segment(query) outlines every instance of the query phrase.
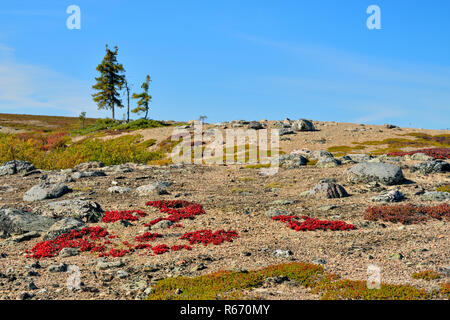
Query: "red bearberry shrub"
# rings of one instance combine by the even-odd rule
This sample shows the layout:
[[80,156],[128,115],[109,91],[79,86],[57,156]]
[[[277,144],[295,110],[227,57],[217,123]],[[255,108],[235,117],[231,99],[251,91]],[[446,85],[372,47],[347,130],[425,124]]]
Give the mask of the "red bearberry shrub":
[[369,207],[365,210],[364,217],[367,220],[375,221],[380,220],[388,222],[407,224],[414,224],[424,222],[432,218],[441,220],[443,218],[450,219],[450,205],[446,203],[435,206],[417,206],[410,204],[403,205],[381,206],[373,206]]
[[162,254],[168,252],[169,252],[169,248],[166,244],[163,244],[159,245],[152,247],[153,253],[156,254]]
[[210,243],[217,245],[221,244],[224,242],[232,242],[233,238],[239,237],[236,231],[231,231],[219,230],[213,233],[211,230],[200,230],[193,232],[185,233],[180,239],[188,240],[190,244],[194,244],[199,243],[206,245]]
[[149,242],[154,240],[157,238],[163,237],[161,236],[163,235],[156,233],[152,233],[148,232],[136,237],[135,236],[135,240],[139,242]]
[[105,252],[100,254],[99,256],[102,257],[108,256],[115,257],[121,257],[125,255],[130,253],[132,251],[123,249],[123,250],[112,248],[109,252]]
[[105,212],[103,218],[102,217],[102,222],[106,223],[120,221],[118,220],[123,220],[134,221],[139,220],[140,217],[143,217],[147,215],[145,212],[138,210],[128,210],[126,211],[109,211]]
[[436,159],[449,159],[450,157],[450,148],[426,148],[428,149],[413,150],[415,151],[405,152],[396,152],[388,153],[389,156],[399,156],[412,155],[418,153],[423,153]]
[[343,221],[336,221],[320,220],[306,216],[302,216],[303,222],[298,221],[299,217],[295,216],[279,215],[281,216],[272,217],[273,220],[277,220],[286,223],[288,226],[290,228],[297,231],[305,231],[326,230],[330,230],[334,231],[338,230],[342,231],[347,230],[352,230],[357,228],[351,224],[348,224]]
[[161,212],[169,214],[169,216],[165,218],[161,217],[153,220],[149,222],[146,226],[150,226],[155,224],[163,220],[167,220],[173,222],[171,223],[176,223],[183,219],[193,219],[197,215],[206,214],[201,205],[182,200],[162,200],[160,201],[150,201],[145,204],[148,206],[152,206],[160,209]]
[[80,248],[81,251],[87,251],[100,252],[104,250],[104,245],[99,245],[94,241],[107,236],[108,232],[102,227],[86,227],[79,231],[73,230],[58,237],[52,240],[43,241],[36,244],[29,252],[32,254],[26,256],[38,259],[46,257],[53,257],[59,253],[62,249],[67,247],[74,248]]
[[171,247],[171,250],[174,251],[178,251],[183,249],[190,250],[193,248],[187,245],[175,245]]

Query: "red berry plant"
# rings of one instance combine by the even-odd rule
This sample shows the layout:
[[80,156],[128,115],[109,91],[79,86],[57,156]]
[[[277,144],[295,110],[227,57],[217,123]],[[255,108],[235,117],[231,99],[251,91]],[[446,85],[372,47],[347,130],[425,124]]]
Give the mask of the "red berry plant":
[[239,237],[236,231],[231,231],[219,230],[213,233],[211,230],[200,230],[193,232],[185,233],[180,239],[188,240],[190,244],[200,243],[206,246],[207,244],[211,243],[215,245],[221,244],[225,242],[232,242],[233,238]]
[[357,228],[351,224],[348,224],[343,221],[336,221],[320,220],[306,216],[300,217],[305,220],[301,222],[297,220],[300,218],[296,216],[281,215],[279,216],[272,217],[273,220],[277,220],[287,224],[289,228],[298,231],[305,231],[326,230],[330,230],[334,231],[338,230],[342,231],[347,230],[352,230]]
[[109,211],[105,212],[103,218],[102,217],[102,222],[106,223],[120,221],[118,220],[138,221],[140,217],[144,217],[147,215],[145,212],[138,210],[128,210],[126,211]]
[[[206,214],[201,205],[182,200],[173,200],[169,201],[150,201],[145,204],[149,206],[155,207],[160,209],[160,212],[169,214],[166,218],[160,217],[149,222],[146,226],[150,226],[155,224],[161,221],[165,220],[169,221],[173,223],[178,223],[180,220],[187,219],[194,219],[196,215]],[[177,227],[181,227],[181,225],[177,224]]]
[[436,159],[449,159],[450,157],[450,148],[426,148],[428,149],[423,149],[406,152],[396,152],[388,153],[388,156],[399,156],[412,155],[418,153],[423,153]]
[[[134,237],[135,244],[120,240],[119,236],[110,234],[105,228],[99,227],[86,227],[79,231],[73,230],[67,233],[63,234],[52,240],[43,241],[36,244],[32,249],[27,251],[27,257],[37,259],[56,256],[64,248],[79,248],[81,251],[94,253],[101,257],[121,257],[132,253],[138,250],[143,250],[144,254],[148,252],[152,255],[160,255],[171,251],[192,250],[191,246],[182,244],[174,245],[170,247],[165,244],[161,244],[151,245],[150,243],[163,237],[163,234],[147,232]],[[201,205],[181,200],[175,200],[173,201],[151,201],[146,203],[146,205],[159,208],[161,212],[167,213],[168,217],[161,217],[151,221],[145,226],[150,226],[160,221],[165,220],[175,223],[171,227],[184,227],[178,222],[184,219],[194,219],[196,215],[206,214]],[[235,231],[227,231],[221,230],[214,232],[207,230],[202,230],[184,234],[180,239],[188,240],[190,244],[201,243],[205,245],[212,243],[217,245],[226,242],[231,242],[233,238],[239,237]],[[126,211],[106,211],[102,220],[103,223],[110,223],[122,220],[136,221],[143,217],[147,216],[147,213],[139,210],[128,210]],[[116,241],[115,245],[112,241]]]
[[79,231],[73,230],[71,232],[63,234],[52,240],[49,240],[37,243],[28,253],[32,253],[26,257],[32,257],[37,259],[47,257],[53,257],[59,253],[62,249],[67,247],[72,248],[78,248],[82,251],[103,252],[105,248],[104,245],[98,243],[95,241],[108,236],[108,231],[101,227],[86,227]]
[[450,219],[450,205],[446,203],[434,206],[417,206],[410,204],[403,205],[379,206],[375,206],[369,207],[365,210],[364,217],[367,220],[375,221],[380,220],[388,222],[407,224],[415,224],[427,221],[431,218],[440,220],[444,218]]

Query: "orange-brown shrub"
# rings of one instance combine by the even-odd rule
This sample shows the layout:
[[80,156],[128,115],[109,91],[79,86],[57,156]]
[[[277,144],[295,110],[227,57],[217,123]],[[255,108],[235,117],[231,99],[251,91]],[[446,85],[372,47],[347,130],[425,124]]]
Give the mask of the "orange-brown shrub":
[[372,206],[367,208],[364,214],[364,219],[373,221],[382,220],[388,222],[407,224],[413,224],[427,221],[431,218],[439,219],[446,218],[450,218],[450,205],[446,203],[434,206],[417,206],[409,204],[404,205],[380,206]]

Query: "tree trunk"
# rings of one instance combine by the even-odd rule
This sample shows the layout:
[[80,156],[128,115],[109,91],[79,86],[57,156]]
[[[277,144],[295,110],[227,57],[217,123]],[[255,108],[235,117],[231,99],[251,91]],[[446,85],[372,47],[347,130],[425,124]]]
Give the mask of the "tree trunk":
[[148,113],[148,107],[146,110],[145,118],[147,121]]
[[112,112],[112,119],[115,120],[115,112],[114,105],[111,106]]
[[129,123],[130,115],[130,100],[129,89],[127,85],[127,123]]

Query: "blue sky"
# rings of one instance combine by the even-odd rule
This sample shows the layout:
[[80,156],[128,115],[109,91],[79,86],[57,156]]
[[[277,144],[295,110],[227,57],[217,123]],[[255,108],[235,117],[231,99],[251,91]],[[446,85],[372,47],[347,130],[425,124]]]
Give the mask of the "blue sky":
[[[235,119],[258,120],[262,119],[305,118],[316,120],[381,124],[391,123],[403,126],[442,129],[449,128],[450,100],[450,2],[446,0],[416,1],[399,0],[293,1],[233,1],[157,1],[85,0],[17,1],[2,3],[0,10],[0,112],[57,115],[78,115],[82,110],[92,117],[110,116],[110,112],[98,111],[91,97],[97,65],[103,58],[105,44],[119,47],[119,58],[135,91],[139,91],[147,73],[153,78],[150,89],[153,96],[150,117],[157,119],[190,120],[206,114],[209,123]],[[81,30],[69,30],[66,26],[66,8],[73,3],[81,8]],[[366,8],[373,3],[381,8],[381,30],[368,30]],[[122,119],[123,109],[115,112]]]

